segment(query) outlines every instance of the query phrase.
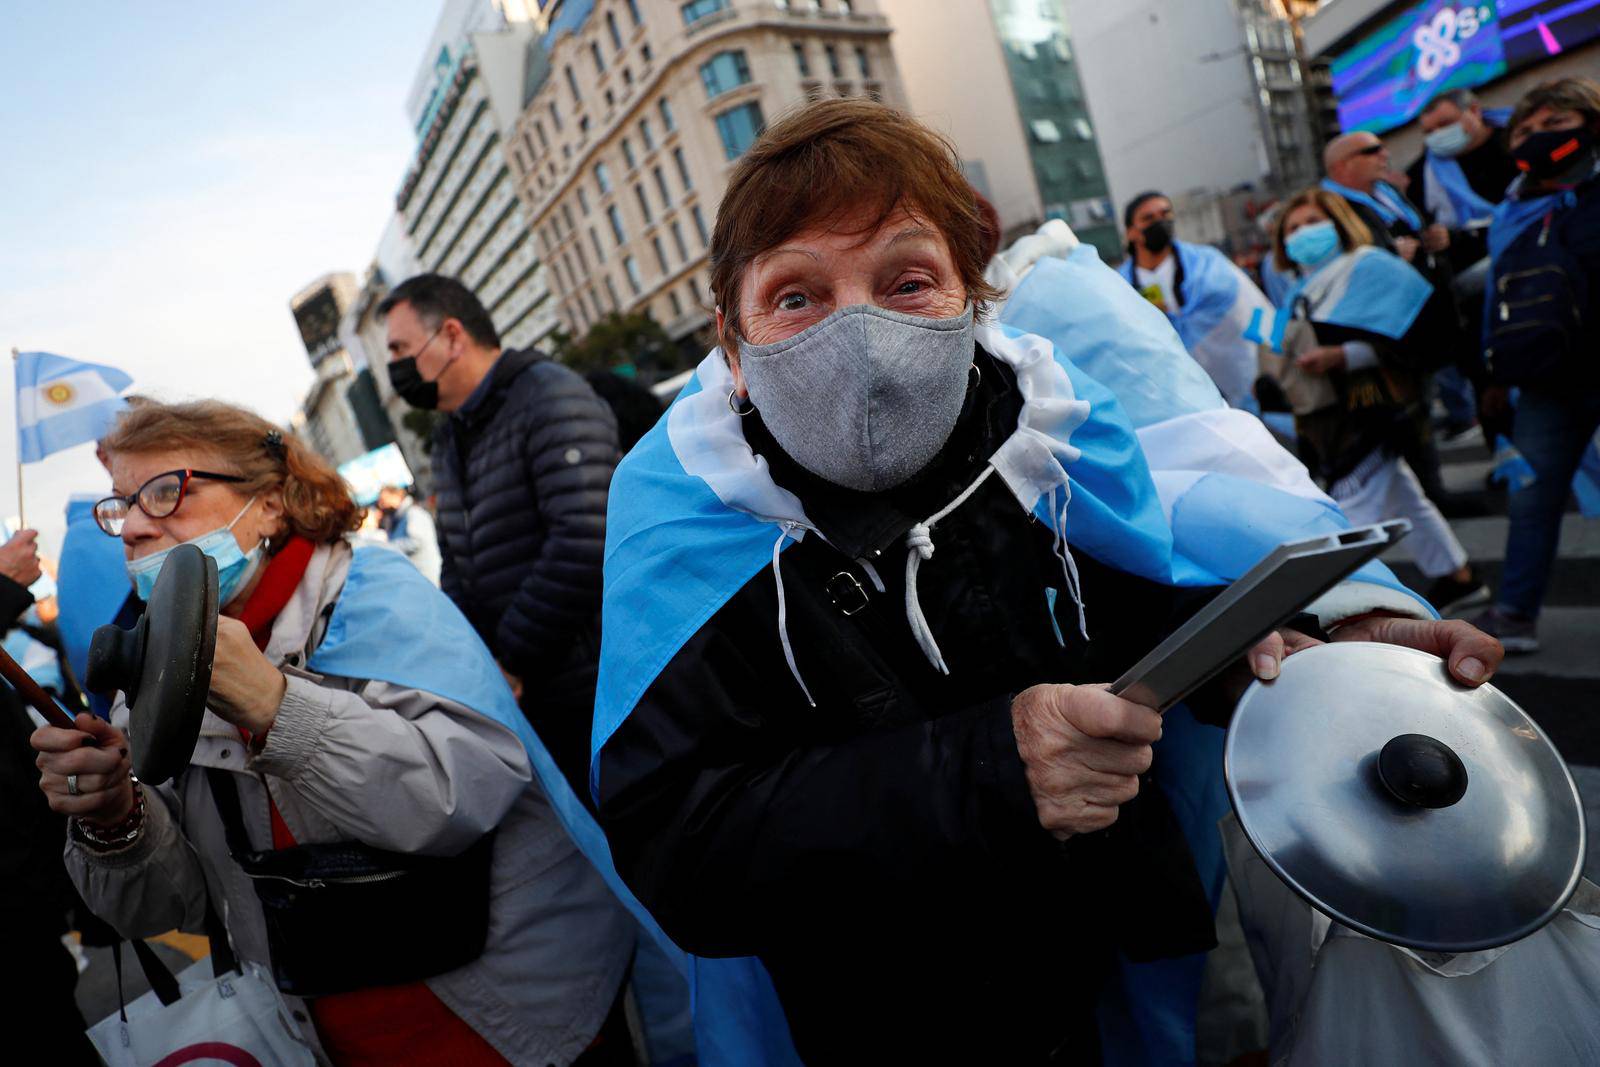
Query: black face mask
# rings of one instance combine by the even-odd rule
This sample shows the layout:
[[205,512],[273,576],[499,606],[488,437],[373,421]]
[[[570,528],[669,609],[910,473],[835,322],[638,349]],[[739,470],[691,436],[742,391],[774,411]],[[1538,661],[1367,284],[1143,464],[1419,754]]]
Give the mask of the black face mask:
[[431,410],[437,407],[439,398],[438,381],[428,381],[422,378],[414,356],[388,362],[387,368],[389,380],[397,395],[414,408]]
[[1173,223],[1169,220],[1159,220],[1144,227],[1142,231],[1144,246],[1151,253],[1158,254],[1164,251],[1171,245],[1173,238]]
[[1560,176],[1580,162],[1595,145],[1596,140],[1594,131],[1586,126],[1567,130],[1542,131],[1530,135],[1511,153],[1519,168],[1534,179],[1545,180]]

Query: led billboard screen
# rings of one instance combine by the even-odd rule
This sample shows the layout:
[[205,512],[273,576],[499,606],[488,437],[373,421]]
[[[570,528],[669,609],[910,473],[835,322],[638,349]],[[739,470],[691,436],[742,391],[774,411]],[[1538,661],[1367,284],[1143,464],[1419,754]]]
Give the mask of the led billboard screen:
[[1600,36],[1600,0],[1499,0],[1470,4],[1459,0],[1428,0],[1410,5],[1350,46],[1330,63],[1342,129],[1380,132],[1408,123],[1430,98],[1447,89],[1475,87]]

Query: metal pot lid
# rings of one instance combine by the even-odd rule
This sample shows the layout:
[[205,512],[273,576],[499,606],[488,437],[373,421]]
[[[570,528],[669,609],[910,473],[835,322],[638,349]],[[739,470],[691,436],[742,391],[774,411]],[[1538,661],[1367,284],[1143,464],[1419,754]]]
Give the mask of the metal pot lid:
[[1231,802],[1247,838],[1277,875],[1311,905],[1348,927],[1383,941],[1426,951],[1463,952],[1497,947],[1527,936],[1558,915],[1579,884],[1585,853],[1584,815],[1577,789],[1560,755],[1531,718],[1493,685],[1470,689],[1453,681],[1440,658],[1396,645],[1344,642],[1309,648],[1285,659],[1277,680],[1252,683],[1234,713],[1225,744],[1225,773]]

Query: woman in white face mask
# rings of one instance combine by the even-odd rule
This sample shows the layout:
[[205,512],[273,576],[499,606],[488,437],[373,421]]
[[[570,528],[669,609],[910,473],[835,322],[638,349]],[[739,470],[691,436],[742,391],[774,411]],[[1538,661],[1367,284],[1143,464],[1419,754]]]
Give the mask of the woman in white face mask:
[[[205,402],[143,405],[124,414],[104,442],[115,491],[95,506],[101,529],[123,541],[136,593],[147,600],[172,549],[192,543],[217,563],[220,611],[209,697],[189,765],[168,784],[142,783],[131,777],[125,703],[119,693],[111,723],[80,714],[76,729],[41,728],[32,737],[50,806],[71,816],[67,867],[87,903],[127,937],[148,937],[176,927],[228,938],[248,980],[276,986],[300,1039],[319,1050],[319,1062],[573,1063],[605,1025],[622,1025],[618,992],[636,932],[601,878],[563,830],[549,792],[568,788],[529,729],[487,649],[455,607],[397,551],[350,545],[362,512],[329,462],[249,410]],[[582,811],[568,789],[567,809]]]
[[[988,233],[952,146],[917,121],[863,98],[810,105],[767,129],[733,168],[710,248],[719,342],[668,414],[619,466],[612,484],[592,781],[619,870],[683,948],[713,956],[759,956],[783,1002],[765,1046],[793,1037],[803,1062],[1045,1062],[1054,1053],[1094,1060],[1094,997],[1118,949],[1144,960],[1208,948],[1212,913],[1162,790],[1139,788],[1164,722],[1154,710],[1111,695],[1104,686],[1208,595],[1183,577],[1138,441],[1108,392],[1062,359],[1049,341],[986,323]],[[1097,262],[1093,296],[1174,346],[1177,335],[1135,290]],[[1276,634],[1255,650],[1254,669],[1272,677],[1285,645]],[[1202,729],[1185,713],[1165,719],[1168,733]],[[1228,695],[1215,688],[1197,703],[1225,709]]]
[[1368,523],[1404,516],[1414,525],[1406,544],[1430,585],[1429,598],[1442,613],[1486,602],[1489,594],[1444,518],[1424,493],[1416,476],[1400,454],[1415,431],[1414,408],[1420,401],[1417,348],[1429,342],[1431,286],[1416,270],[1400,258],[1373,246],[1366,226],[1342,197],[1323,189],[1309,189],[1288,200],[1273,234],[1275,266],[1299,277],[1278,308],[1276,328],[1263,339],[1262,369],[1282,384],[1293,409],[1303,458],[1353,523]]

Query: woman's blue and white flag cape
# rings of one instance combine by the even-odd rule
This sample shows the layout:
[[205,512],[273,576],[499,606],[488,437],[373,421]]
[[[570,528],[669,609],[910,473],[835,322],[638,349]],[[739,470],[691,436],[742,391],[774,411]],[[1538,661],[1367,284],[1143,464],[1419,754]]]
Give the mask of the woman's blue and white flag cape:
[[[978,343],[1013,367],[1026,402],[1017,433],[996,456],[995,465],[1020,504],[1066,535],[1071,548],[1138,575],[1175,585],[1214,585],[1237,576],[1282,540],[1346,527],[1337,508],[1249,414],[1228,410],[1162,315],[1100,262],[1092,249],[1083,246],[1066,259],[1039,263],[1036,307],[1030,293],[1015,293],[999,326],[978,326]],[[750,449],[726,400],[733,381],[720,351],[711,352],[664,417],[621,463],[613,480],[608,518],[602,648],[592,743],[591,785],[598,790],[599,752],[674,655],[737,591],[812,527],[799,500],[773,481],[765,460]],[[756,960],[699,960],[697,974],[750,982],[747,1019],[762,1029],[763,1046],[730,1063],[791,1063],[783,1017]],[[1418,615],[1429,610],[1380,566],[1372,563],[1350,584],[1364,587],[1342,616],[1381,606]],[[1220,732],[1215,773],[1196,784],[1182,773],[1174,786],[1191,825],[1214,813],[1220,779]],[[1096,372],[1112,378],[1141,417],[1140,431]],[[1063,510],[1053,507],[1052,471],[1065,473],[1068,502]],[[1154,473],[1145,457],[1151,448],[1175,458]],[[1017,320],[1041,323],[1045,338],[1011,325]],[[1193,998],[1188,1003],[1191,1050]]]
[[1361,246],[1351,252],[1340,254],[1291,287],[1276,310],[1253,317],[1244,335],[1249,340],[1266,344],[1280,353],[1288,324],[1302,311],[1314,322],[1359,329],[1392,339],[1400,339],[1411,327],[1434,292],[1431,285],[1414,268],[1399,257],[1372,246]]
[[[1204,368],[1230,403],[1237,405],[1249,396],[1258,373],[1255,347],[1243,341],[1241,336],[1253,313],[1271,306],[1254,282],[1221,251],[1211,246],[1174,240],[1173,247],[1181,266],[1183,279],[1182,306],[1166,313],[1190,355]],[[1130,257],[1118,268],[1124,279],[1137,288],[1134,259]]]

